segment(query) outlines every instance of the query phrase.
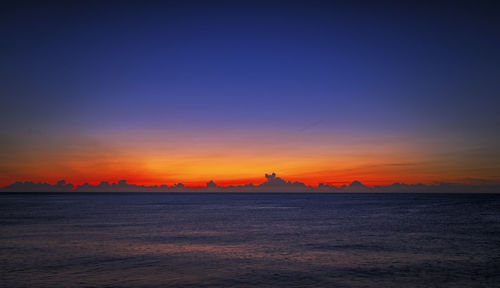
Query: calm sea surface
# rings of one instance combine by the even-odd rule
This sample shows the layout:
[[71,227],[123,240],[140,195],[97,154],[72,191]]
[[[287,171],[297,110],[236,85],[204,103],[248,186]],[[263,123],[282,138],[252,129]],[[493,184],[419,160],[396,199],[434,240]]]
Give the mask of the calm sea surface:
[[500,287],[500,195],[357,194],[78,194],[0,194],[0,287],[225,287],[235,286],[242,287]]

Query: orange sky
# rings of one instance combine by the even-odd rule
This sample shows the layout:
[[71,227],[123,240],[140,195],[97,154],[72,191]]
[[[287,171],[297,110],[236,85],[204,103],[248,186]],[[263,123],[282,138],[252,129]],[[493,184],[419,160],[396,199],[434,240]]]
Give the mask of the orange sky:
[[450,182],[471,183],[478,180],[498,181],[499,170],[494,159],[474,150],[469,152],[462,150],[454,151],[446,148],[446,143],[429,140],[414,141],[412,136],[396,137],[371,135],[359,136],[349,134],[285,133],[278,136],[263,132],[241,135],[235,133],[219,134],[203,133],[192,135],[183,133],[164,135],[158,131],[142,132],[133,134],[125,133],[94,134],[84,138],[79,135],[63,138],[53,135],[46,141],[26,138],[21,145],[7,147],[10,153],[3,155],[4,160],[1,167],[0,185],[5,186],[16,181],[55,182],[62,179],[74,184],[90,183],[95,185],[101,181],[115,182],[124,178],[130,183],[147,185],[184,183],[188,187],[204,186],[207,181],[212,180],[222,186],[252,183],[257,184],[264,182],[264,173],[276,172],[278,176],[291,181],[298,181],[314,186],[323,183],[339,186],[357,180],[369,186],[391,184],[395,182],[432,184],[438,182]]

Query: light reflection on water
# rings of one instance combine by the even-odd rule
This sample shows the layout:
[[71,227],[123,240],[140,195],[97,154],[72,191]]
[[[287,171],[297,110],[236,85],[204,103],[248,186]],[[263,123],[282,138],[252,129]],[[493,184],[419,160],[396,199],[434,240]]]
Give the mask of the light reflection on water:
[[0,243],[1,287],[72,287],[105,286],[120,287],[209,286],[326,287],[495,287],[500,279],[500,195],[446,195],[400,194],[394,195],[306,194],[30,194],[0,194]]

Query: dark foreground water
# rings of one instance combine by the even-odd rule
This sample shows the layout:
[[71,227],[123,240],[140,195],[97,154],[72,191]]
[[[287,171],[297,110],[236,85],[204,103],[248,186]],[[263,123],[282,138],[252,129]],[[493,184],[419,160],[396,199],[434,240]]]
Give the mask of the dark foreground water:
[[352,194],[72,194],[0,194],[0,287],[197,287],[201,286],[276,287],[500,287],[500,195]]

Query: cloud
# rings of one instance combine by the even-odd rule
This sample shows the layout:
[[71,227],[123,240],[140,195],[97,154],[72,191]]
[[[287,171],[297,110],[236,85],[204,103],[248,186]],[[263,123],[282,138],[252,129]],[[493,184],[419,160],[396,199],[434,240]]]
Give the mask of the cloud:
[[354,181],[348,185],[343,185],[339,187],[322,183],[316,187],[308,186],[303,183],[297,181],[293,182],[284,180],[274,173],[270,174],[265,174],[266,181],[259,185],[255,185],[251,183],[243,185],[222,187],[223,186],[217,186],[213,180],[207,182],[206,187],[198,188],[191,188],[185,187],[182,183],[178,183],[172,186],[164,185],[157,185],[149,186],[130,184],[125,180],[121,180],[116,183],[111,183],[104,181],[97,185],[90,185],[87,183],[74,187],[74,185],[62,180],[55,184],[41,183],[43,182],[35,183],[30,181],[22,182],[17,182],[0,189],[0,192],[245,192],[249,193],[254,192],[302,192],[343,193],[500,193],[500,185],[496,183],[477,181],[481,184],[466,185],[451,183],[440,183],[432,185],[395,183],[384,186],[376,186],[370,187],[363,184],[359,181]]
[[268,190],[274,192],[301,192],[299,191],[305,192],[313,188],[308,186],[303,183],[299,182],[294,182],[286,181],[279,177],[277,177],[275,173],[270,174],[265,174],[267,181],[261,184],[256,187],[257,189],[266,191]]
[[67,184],[65,180],[60,180],[57,184],[53,185],[46,183],[39,182],[37,183],[30,181],[21,182],[17,182],[7,186],[0,189],[1,192],[67,192],[73,190],[73,184]]
[[317,120],[309,122],[303,126],[298,129],[299,132],[302,132],[316,127],[321,125],[325,121],[317,119],[319,120]]
[[214,182],[213,180],[209,180],[211,181],[207,182],[206,187],[208,189],[218,188],[217,187],[217,186]]

